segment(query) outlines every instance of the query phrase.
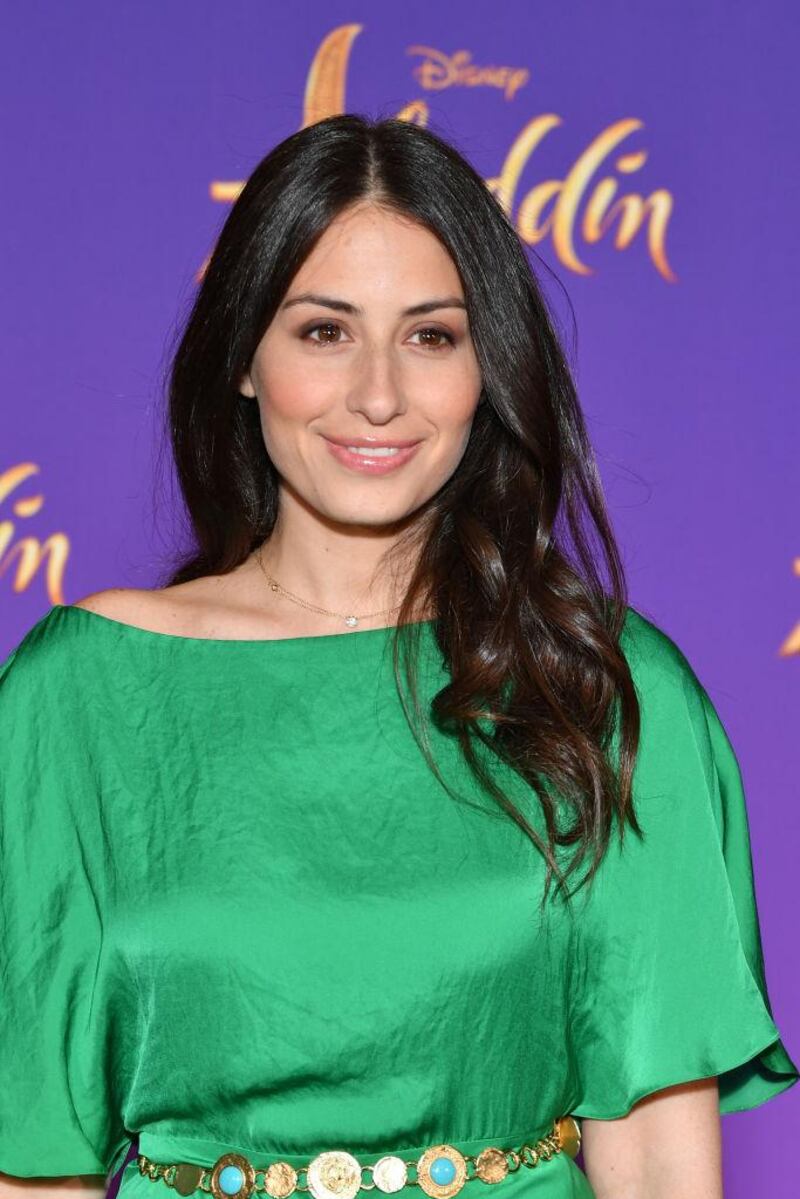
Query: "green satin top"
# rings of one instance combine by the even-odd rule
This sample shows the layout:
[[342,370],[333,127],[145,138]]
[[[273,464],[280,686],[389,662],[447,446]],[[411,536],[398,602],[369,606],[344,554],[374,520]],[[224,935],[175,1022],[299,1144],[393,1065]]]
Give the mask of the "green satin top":
[[[642,709],[642,742],[633,786],[644,842],[627,829],[622,852],[613,838],[593,887],[538,911],[545,865],[528,837],[472,781],[453,736],[431,729],[431,746],[451,795],[426,764],[404,715],[392,673],[390,629],[373,629],[283,640],[210,640],[149,632],[79,608],[57,605],[32,627],[0,667],[2,735],[0,961],[0,1171],[16,1176],[106,1174],[121,1165],[132,1138],[152,1160],[212,1165],[225,1151],[241,1152],[257,1165],[282,1157],[301,1163],[323,1149],[346,1148],[368,1163],[393,1150],[410,1159],[439,1141],[470,1152],[490,1143],[511,1147],[547,1132],[556,1115],[616,1119],[651,1091],[718,1074],[722,1113],[751,1108],[792,1086],[799,1076],[770,1013],[754,894],[746,807],[736,756],[708,696],[675,642],[630,608],[623,639]],[[498,1183],[498,1199],[529,1190],[539,1199],[586,1199],[593,1194],[578,1162],[564,1153]],[[430,624],[422,622],[422,696],[430,698],[448,679]],[[538,800],[509,768],[498,768],[498,781],[543,835]],[[168,1187],[141,1176],[133,1160],[122,1173],[121,1199],[167,1199]]]

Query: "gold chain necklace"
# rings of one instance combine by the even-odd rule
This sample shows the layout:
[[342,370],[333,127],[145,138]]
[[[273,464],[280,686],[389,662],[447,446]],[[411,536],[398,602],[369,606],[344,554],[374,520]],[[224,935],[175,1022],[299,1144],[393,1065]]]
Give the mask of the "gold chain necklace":
[[402,604],[377,612],[357,615],[330,611],[304,600],[288,591],[277,582],[266,570],[262,558],[263,542],[255,555],[259,565],[271,590],[282,594],[294,602],[307,609],[329,616],[335,616],[342,620],[349,627],[353,628],[358,626],[360,620],[392,613],[400,608]]

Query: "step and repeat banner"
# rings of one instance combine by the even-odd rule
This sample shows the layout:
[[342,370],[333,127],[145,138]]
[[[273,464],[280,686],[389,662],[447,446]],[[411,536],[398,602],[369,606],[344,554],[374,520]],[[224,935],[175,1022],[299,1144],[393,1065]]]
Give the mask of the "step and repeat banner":
[[[762,7],[724,0],[669,4],[489,2],[390,5],[311,0],[299,6],[252,0],[54,4],[35,1],[6,12],[1,42],[4,171],[0,596],[4,655],[49,607],[110,586],[150,587],[163,577],[178,536],[164,462],[161,389],[169,350],[225,216],[251,170],[271,147],[295,130],[338,111],[397,117],[435,129],[469,158],[509,212],[550,300],[573,364],[628,574],[631,601],[679,643],[710,693],[737,750],[747,790],[758,899],[773,1012],[791,1054],[800,1049],[800,994],[794,913],[800,844],[800,556],[798,372],[799,288],[796,13],[788,3]],[[726,1197],[788,1199],[796,1193],[785,1130],[800,1119],[800,1090],[764,1107],[724,1118]]]

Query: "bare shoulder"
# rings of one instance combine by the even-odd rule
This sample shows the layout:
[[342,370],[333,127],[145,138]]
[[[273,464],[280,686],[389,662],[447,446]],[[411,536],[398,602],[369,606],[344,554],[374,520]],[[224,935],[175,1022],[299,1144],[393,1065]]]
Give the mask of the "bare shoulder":
[[122,588],[112,588],[91,593],[80,599],[73,602],[71,606],[86,609],[99,615],[129,623],[136,623],[140,616],[151,611],[157,601],[158,592],[148,589]]
[[205,580],[198,580],[191,583],[161,589],[131,588],[112,588],[91,593],[74,602],[72,606],[85,609],[108,619],[147,630],[187,636],[194,636],[200,617],[205,587],[199,586]]
[[112,588],[88,594],[73,604],[103,617],[148,631],[186,637],[213,637],[232,638],[264,635],[263,618],[254,615],[241,585],[243,572],[235,571],[225,576],[207,576],[158,589]]

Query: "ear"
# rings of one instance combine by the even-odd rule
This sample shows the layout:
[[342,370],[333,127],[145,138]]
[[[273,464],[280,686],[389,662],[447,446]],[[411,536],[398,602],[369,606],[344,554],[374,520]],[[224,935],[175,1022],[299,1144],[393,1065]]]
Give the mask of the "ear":
[[256,393],[248,370],[243,375],[240,380],[238,389],[240,394],[248,398],[255,398]]

